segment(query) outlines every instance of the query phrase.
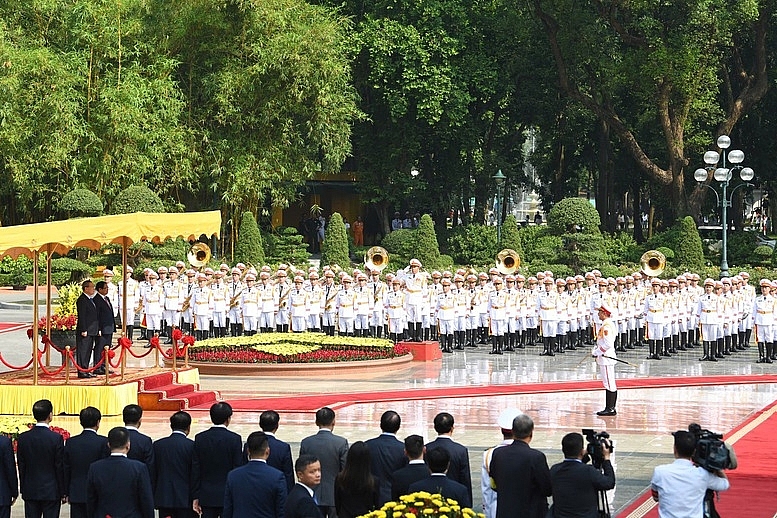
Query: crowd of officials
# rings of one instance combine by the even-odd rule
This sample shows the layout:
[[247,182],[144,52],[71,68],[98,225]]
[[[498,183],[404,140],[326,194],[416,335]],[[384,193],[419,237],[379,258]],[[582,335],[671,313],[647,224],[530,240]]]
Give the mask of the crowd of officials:
[[[379,436],[349,445],[347,439],[333,434],[336,421],[334,410],[324,407],[316,412],[317,433],[302,440],[296,461],[292,462],[291,446],[276,437],[281,416],[275,411],[261,412],[258,430],[245,439],[228,429],[233,411],[228,403],[216,403],[210,408],[211,427],[189,440],[192,418],[182,410],[170,416],[171,435],[154,441],[139,431],[143,410],[137,405],[127,405],[123,412],[124,426],[112,428],[106,436],[99,435],[101,412],[88,406],[79,413],[83,432],[64,441],[61,435],[48,429],[54,415],[51,401],[41,399],[32,406],[36,425],[17,437],[18,478],[10,440],[0,436],[0,518],[7,518],[20,490],[27,518],[58,518],[62,504],[69,504],[72,518],[152,518],[156,508],[160,518],[227,517],[352,518],[369,512],[402,495],[423,491],[456,500],[462,507],[472,507],[473,497],[468,449],[453,440],[454,417],[446,411],[433,418],[437,438],[426,444],[419,434],[398,439],[402,419],[394,410],[382,413]],[[570,432],[561,440],[565,460],[549,469],[545,454],[530,447],[534,430],[532,418],[516,409],[506,409],[497,421],[504,442],[484,452],[481,467],[483,509],[487,518],[599,517],[600,495],[616,485],[608,443],[604,446],[601,466],[595,468],[584,461],[587,451],[582,435]],[[705,490],[726,490],[729,484],[723,472],[712,474],[691,464],[695,438],[689,432],[675,432],[675,464],[657,467],[651,484],[662,517],[698,517]],[[552,495],[553,503],[549,514],[548,499]]]

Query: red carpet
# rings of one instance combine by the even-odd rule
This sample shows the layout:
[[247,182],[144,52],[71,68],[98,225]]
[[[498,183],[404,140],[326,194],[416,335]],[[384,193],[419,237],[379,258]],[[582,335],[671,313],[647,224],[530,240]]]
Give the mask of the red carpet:
[[10,323],[0,322],[0,333],[10,332],[30,327],[30,324],[18,323]]
[[[409,399],[432,399],[561,392],[569,392],[601,390],[603,385],[597,380],[576,381],[506,385],[447,387],[424,389],[403,389],[399,390],[349,393],[311,394],[299,394],[280,397],[252,398],[226,398],[235,411],[251,411],[271,409],[290,412],[313,412],[324,406],[339,408],[353,404],[398,401]],[[653,388],[716,385],[765,383],[777,383],[777,375],[771,375],[670,377],[621,379],[617,381],[619,389],[640,388]]]
[[[720,498],[716,502],[716,508],[722,517],[773,518],[777,512],[777,492],[774,487],[777,477],[777,451],[772,447],[777,430],[777,401],[753,415],[730,433],[725,435],[726,441],[733,444],[738,460],[738,469],[726,471],[732,487],[728,491],[720,493]],[[649,511],[645,511],[652,499],[648,490],[619,515],[628,518],[652,517],[658,517],[658,506],[653,506]]]

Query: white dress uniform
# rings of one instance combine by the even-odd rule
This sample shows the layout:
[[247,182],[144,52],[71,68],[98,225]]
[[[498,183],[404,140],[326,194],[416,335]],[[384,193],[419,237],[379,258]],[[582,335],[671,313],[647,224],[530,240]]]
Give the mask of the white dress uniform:
[[436,310],[438,331],[443,352],[453,352],[453,340],[454,326],[456,297],[450,289],[444,289],[436,298]]
[[354,322],[355,312],[354,308],[355,298],[355,292],[350,287],[350,283],[344,282],[343,287],[337,294],[335,298],[335,306],[337,311],[338,325],[338,330],[339,334],[353,336],[354,332]]
[[369,328],[369,318],[372,312],[373,304],[373,295],[371,291],[366,285],[366,283],[362,283],[354,289],[354,331],[357,336],[368,336]]
[[258,326],[260,332],[270,332],[274,331],[275,325],[275,313],[277,304],[277,292],[267,278],[266,280],[264,277],[258,287],[259,295],[259,319]]
[[212,314],[212,294],[210,289],[206,286],[201,286],[193,287],[192,296],[190,304],[192,309],[194,319],[195,333],[198,340],[207,338],[209,331],[210,321]]
[[151,333],[150,338],[161,329],[161,321],[163,312],[164,298],[164,293],[161,287],[155,281],[144,291],[143,302],[143,309],[146,322],[146,327]]
[[315,332],[321,332],[321,316],[323,309],[323,291],[320,285],[317,282],[308,286],[310,306],[308,316],[308,321],[307,325],[308,331]]
[[333,283],[333,277],[326,277],[327,280],[322,287],[323,296],[322,297],[322,326],[327,335],[334,335],[337,314],[335,300],[339,291],[339,286]]
[[250,336],[256,333],[258,325],[259,308],[260,296],[259,291],[253,281],[247,282],[245,286],[241,289],[239,302],[244,334]]
[[399,334],[403,332],[404,322],[406,318],[405,307],[405,294],[399,290],[399,283],[395,282],[392,287],[393,289],[388,292],[385,299],[385,304],[386,312],[388,317],[390,338],[396,342],[399,338]]
[[291,326],[291,331],[297,333],[306,331],[308,323],[308,319],[310,304],[309,292],[301,287],[301,283],[292,288],[288,296],[289,302],[289,311]]
[[239,276],[233,276],[231,280],[227,284],[229,301],[228,314],[227,316],[229,324],[231,336],[239,336],[242,332],[242,322],[241,303],[240,303],[242,292],[245,287],[244,283],[239,280]]

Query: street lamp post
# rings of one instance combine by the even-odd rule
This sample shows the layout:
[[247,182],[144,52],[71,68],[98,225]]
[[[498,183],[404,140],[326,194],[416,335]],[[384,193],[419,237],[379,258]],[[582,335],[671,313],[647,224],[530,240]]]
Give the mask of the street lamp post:
[[502,172],[500,168],[497,173],[492,177],[496,185],[497,189],[497,202],[496,206],[497,210],[496,218],[497,232],[497,246],[501,240],[501,228],[502,220],[501,222],[502,210],[502,189],[506,180],[506,176]]
[[[744,167],[740,165],[744,160],[745,156],[741,150],[736,150],[727,151],[731,144],[730,138],[726,135],[720,135],[717,140],[717,146],[721,149],[721,153],[714,151],[707,151],[704,155],[705,168],[699,168],[694,173],[694,178],[701,184],[711,189],[715,194],[722,211],[722,254],[720,267],[721,271],[721,278],[728,277],[729,273],[727,258],[727,231],[728,227],[727,216],[727,208],[732,206],[733,195],[737,189],[746,185],[753,186],[748,182],[754,178],[754,171],[749,167]],[[733,188],[727,198],[727,189],[732,177],[732,173],[734,169],[739,169],[739,175],[743,183]],[[708,179],[709,171],[713,171],[713,178],[720,183],[722,191],[722,198],[714,188],[705,183]],[[721,168],[717,165],[722,157]],[[727,160],[732,165],[727,168]]]

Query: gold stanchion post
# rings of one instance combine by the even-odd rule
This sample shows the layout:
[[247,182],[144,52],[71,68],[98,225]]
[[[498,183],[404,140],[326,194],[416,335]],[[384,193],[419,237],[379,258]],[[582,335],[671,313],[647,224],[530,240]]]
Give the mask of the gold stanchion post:
[[70,380],[70,354],[71,348],[69,345],[65,347],[65,353],[63,357],[65,364],[65,385],[69,384]]

